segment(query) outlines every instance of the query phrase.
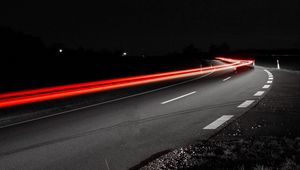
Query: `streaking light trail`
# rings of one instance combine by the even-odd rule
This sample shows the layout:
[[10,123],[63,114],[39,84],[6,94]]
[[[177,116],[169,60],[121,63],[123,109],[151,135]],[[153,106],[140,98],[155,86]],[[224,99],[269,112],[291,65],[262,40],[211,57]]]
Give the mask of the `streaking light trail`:
[[0,108],[9,107],[19,105],[32,103],[50,100],[68,97],[97,92],[139,85],[150,83],[163,81],[175,79],[180,78],[189,77],[219,71],[246,66],[249,66],[253,64],[253,60],[241,60],[233,59],[218,57],[217,59],[228,63],[224,64],[215,66],[183,70],[160,73],[145,75],[105,80],[90,82],[59,86],[43,88],[31,90],[27,90],[7,93],[0,94]]

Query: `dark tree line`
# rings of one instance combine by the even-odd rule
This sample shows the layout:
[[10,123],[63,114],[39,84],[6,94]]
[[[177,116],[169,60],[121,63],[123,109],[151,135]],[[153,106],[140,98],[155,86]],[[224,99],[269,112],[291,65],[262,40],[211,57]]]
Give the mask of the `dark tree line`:
[[112,50],[104,49],[100,50],[88,49],[82,47],[77,49],[71,49],[67,48],[61,43],[52,44],[51,46],[45,46],[43,42],[40,38],[18,32],[6,27],[0,27],[0,85],[0,92],[3,91],[32,88],[53,85],[73,83],[77,82],[88,81],[118,77],[144,74],[197,67],[205,65],[207,60],[219,55],[223,55],[252,58],[264,62],[275,62],[274,58],[279,58],[282,60],[287,60],[296,59],[286,56],[275,56],[272,54],[300,54],[299,49],[290,49],[264,50],[254,49],[235,51],[230,50],[230,46],[226,43],[216,44],[211,45],[208,51],[203,51],[196,47],[192,44],[188,45],[178,52],[171,52],[162,56],[150,56],[142,55],[136,56],[128,55],[124,56],[121,49]]
[[151,56],[139,55],[141,56],[122,55],[123,51],[119,49],[113,50],[102,49],[98,50],[82,48],[74,49],[66,48],[64,44],[58,43],[46,47],[40,38],[29,35],[4,27],[0,27],[0,68],[1,74],[0,85],[0,91],[23,89],[54,85],[96,80],[117,77],[136,75],[182,69],[196,67],[203,63],[202,57],[207,54],[197,49],[192,45],[188,46],[178,53],[171,53],[164,56]]

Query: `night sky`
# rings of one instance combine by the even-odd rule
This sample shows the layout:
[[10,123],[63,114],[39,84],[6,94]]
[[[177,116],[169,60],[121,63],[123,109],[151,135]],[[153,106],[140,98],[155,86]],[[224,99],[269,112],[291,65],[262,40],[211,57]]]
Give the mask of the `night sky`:
[[294,0],[218,0],[115,0],[81,1],[75,0],[69,1],[57,0],[45,1],[47,0],[31,1],[21,1],[1,2],[0,9],[0,25],[4,26],[8,26],[14,29],[41,37],[48,45],[54,42],[60,42],[64,43],[69,47],[80,47],[99,49],[106,48],[112,49],[121,48],[132,54],[136,54],[143,53],[151,55],[155,55],[181,49],[185,46],[191,43],[203,50],[207,50],[212,43],[218,44],[226,42],[230,45],[232,49],[265,48],[271,49],[276,48],[300,48],[300,0]]

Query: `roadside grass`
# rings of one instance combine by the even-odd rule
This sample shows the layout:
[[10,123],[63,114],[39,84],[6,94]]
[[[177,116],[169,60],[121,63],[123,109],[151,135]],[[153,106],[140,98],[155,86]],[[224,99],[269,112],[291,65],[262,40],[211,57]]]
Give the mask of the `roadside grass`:
[[161,169],[187,169],[191,170],[202,169],[229,169],[244,170],[248,169],[259,170],[271,170],[275,169],[284,170],[295,170],[300,169],[300,137],[292,139],[290,138],[266,137],[260,137],[258,138],[239,139],[223,141],[212,140],[206,141],[200,141],[195,144],[174,150],[165,155],[162,156],[147,164],[140,169],[144,170]]

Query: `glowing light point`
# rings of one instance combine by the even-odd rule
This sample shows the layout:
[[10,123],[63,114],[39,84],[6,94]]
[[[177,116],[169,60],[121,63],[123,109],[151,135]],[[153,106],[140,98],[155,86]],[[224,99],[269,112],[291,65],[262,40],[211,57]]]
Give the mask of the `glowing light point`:
[[127,52],[123,52],[122,56],[126,56],[127,54]]
[[59,49],[59,53],[62,53],[63,51],[63,49]]

